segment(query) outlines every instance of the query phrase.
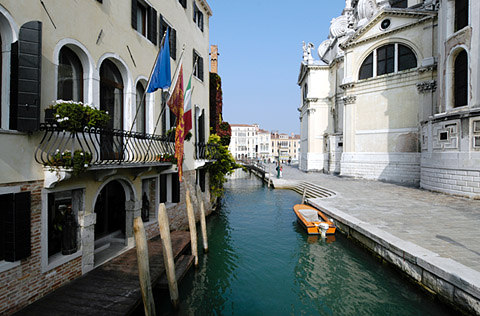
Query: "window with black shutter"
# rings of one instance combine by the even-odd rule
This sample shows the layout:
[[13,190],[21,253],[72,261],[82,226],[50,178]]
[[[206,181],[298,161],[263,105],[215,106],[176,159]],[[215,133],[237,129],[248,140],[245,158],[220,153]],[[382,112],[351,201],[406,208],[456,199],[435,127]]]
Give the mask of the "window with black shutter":
[[142,1],[138,0],[132,0],[132,8],[131,23],[133,28],[148,39],[154,44],[157,45],[157,11],[146,3]]
[[39,127],[41,91],[42,31],[42,22],[36,21],[32,21],[24,24],[20,29],[18,41],[11,44],[11,71],[10,94],[10,124],[9,128],[24,131],[36,131]]
[[455,60],[454,67],[454,107],[464,106],[468,104],[468,99],[467,101],[468,93],[468,57],[466,51],[462,50],[457,56]]
[[31,235],[30,231],[31,213],[30,209],[31,203],[31,197],[30,192],[20,192],[0,195],[0,205],[3,205],[0,209],[0,260],[4,260],[8,262],[14,262],[29,257],[31,253],[31,243],[30,239]]
[[160,46],[167,29],[169,30],[169,39],[170,53],[170,57],[174,60],[176,60],[176,50],[177,52],[176,45],[176,30],[170,26],[162,15],[160,15],[159,24]]
[[186,9],[187,7],[187,0],[179,0],[179,2],[182,6],[182,7]]
[[197,184],[199,185],[202,192],[205,192],[206,177],[206,173],[205,169],[198,169],[197,172]]
[[166,203],[167,201],[167,175],[165,174],[161,174],[160,177],[160,203]]
[[196,5],[195,0],[193,3],[194,10],[193,11],[193,20],[195,23],[200,29],[202,31],[204,30],[203,23],[204,25],[203,17],[203,13]]
[[193,51],[193,75],[202,81],[203,81],[204,64],[203,59],[204,58],[200,57],[198,53],[194,50]]
[[468,0],[456,0],[455,3],[455,31],[457,31],[463,28],[469,24],[468,12],[469,2]]
[[179,177],[178,173],[174,173],[171,178],[172,180],[172,203],[179,203],[180,201],[180,186]]

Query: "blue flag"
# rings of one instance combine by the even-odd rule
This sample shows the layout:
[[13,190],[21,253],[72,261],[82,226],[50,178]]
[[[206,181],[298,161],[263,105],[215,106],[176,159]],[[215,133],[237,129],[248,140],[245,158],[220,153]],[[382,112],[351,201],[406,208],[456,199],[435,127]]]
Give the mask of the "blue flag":
[[169,33],[167,29],[167,31],[164,42],[160,50],[151,78],[147,91],[149,93],[155,92],[158,88],[165,89],[171,86],[171,75],[170,58],[169,37]]

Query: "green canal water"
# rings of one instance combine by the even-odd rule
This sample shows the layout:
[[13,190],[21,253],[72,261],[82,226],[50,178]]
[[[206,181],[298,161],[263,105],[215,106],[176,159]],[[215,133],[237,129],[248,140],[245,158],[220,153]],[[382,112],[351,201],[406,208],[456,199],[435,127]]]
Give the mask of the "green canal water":
[[157,303],[160,314],[193,315],[421,315],[451,315],[451,311],[425,294],[389,266],[383,264],[362,248],[337,232],[334,242],[327,242],[321,238],[309,237],[297,222],[292,206],[301,202],[301,196],[292,191],[267,189],[256,177],[229,180],[226,184],[226,192],[220,208],[208,218],[209,254],[201,254],[199,268],[191,270],[179,286],[181,305],[178,312],[173,313],[167,299]]

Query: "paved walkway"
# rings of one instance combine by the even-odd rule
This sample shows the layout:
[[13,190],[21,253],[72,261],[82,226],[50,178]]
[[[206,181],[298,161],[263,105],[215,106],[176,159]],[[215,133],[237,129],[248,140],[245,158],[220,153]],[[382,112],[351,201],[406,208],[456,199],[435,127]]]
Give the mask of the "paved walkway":
[[[403,240],[411,242],[419,246],[436,253],[442,257],[450,258],[468,267],[480,272],[480,200],[474,200],[408,187],[376,181],[346,178],[318,173],[303,173],[295,167],[284,166],[283,177],[279,179],[272,177],[275,187],[279,188],[288,186],[296,181],[308,181],[335,192],[336,196],[320,199],[315,199],[316,203],[327,209],[336,209],[363,221],[371,224]],[[270,170],[275,170],[274,164]]]

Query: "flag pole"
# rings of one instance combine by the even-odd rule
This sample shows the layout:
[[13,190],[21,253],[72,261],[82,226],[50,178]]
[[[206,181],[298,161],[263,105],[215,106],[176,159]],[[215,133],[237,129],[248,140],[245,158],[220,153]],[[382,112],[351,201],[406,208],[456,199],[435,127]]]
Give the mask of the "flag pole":
[[[158,126],[160,119],[165,112],[166,110],[167,104],[166,104],[168,99],[163,100],[165,99],[162,98],[162,108],[157,118],[157,120],[154,126],[154,131],[153,129],[152,135],[154,135]],[[186,46],[187,45],[183,44],[182,50],[179,61],[177,64],[174,77],[175,78],[177,73],[178,73],[183,60],[184,53]],[[148,145],[147,152],[149,151],[153,140],[151,138]],[[170,86],[168,90],[168,94],[171,95],[170,91],[172,87]]]
[[[140,100],[143,100],[140,102],[143,102],[144,98],[145,98],[145,104],[144,104],[146,107],[146,99],[145,97],[149,86],[152,76],[154,69],[156,65],[165,40],[168,29],[164,32],[164,33],[161,41],[160,48],[158,52],[154,63],[151,69],[150,73],[145,90],[144,90]],[[126,150],[128,143],[129,139],[130,139],[133,128],[139,112],[140,107],[136,107],[136,111],[129,132],[128,131],[126,142],[124,147],[124,151]]]

